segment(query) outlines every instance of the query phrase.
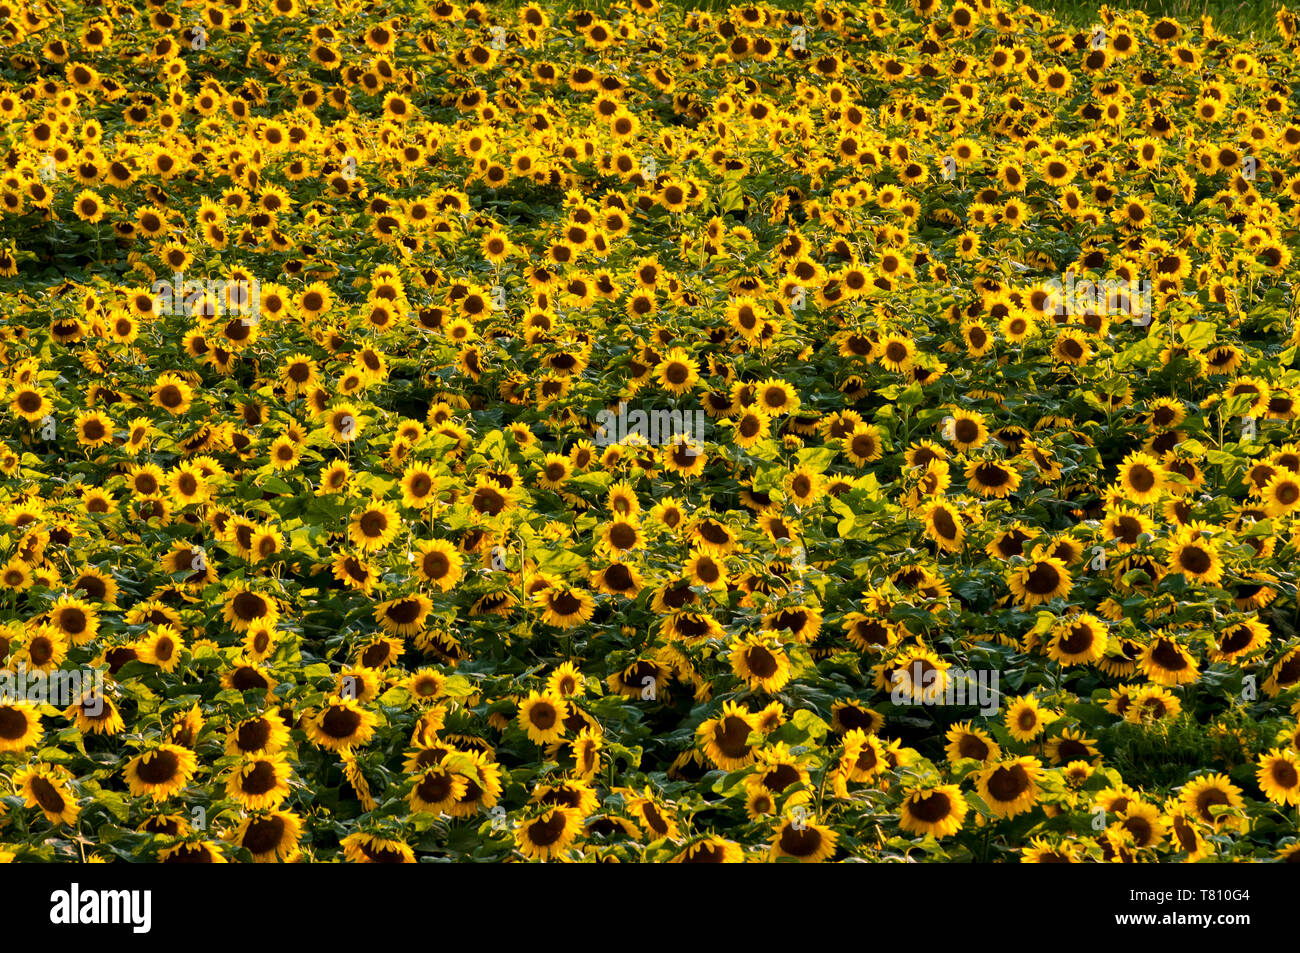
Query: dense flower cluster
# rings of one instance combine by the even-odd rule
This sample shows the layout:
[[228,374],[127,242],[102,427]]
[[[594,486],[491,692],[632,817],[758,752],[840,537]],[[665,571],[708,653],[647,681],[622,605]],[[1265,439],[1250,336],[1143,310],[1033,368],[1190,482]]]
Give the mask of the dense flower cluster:
[[[0,697],[0,848],[7,859],[222,861],[602,860],[607,861],[901,860],[1119,861],[1300,858],[1300,642],[1295,529],[1300,500],[1294,265],[1300,222],[1297,17],[1282,12],[1267,43],[1240,43],[1202,24],[1108,15],[1089,33],[1001,0],[918,0],[905,12],[858,2],[684,13],[637,0],[597,15],[550,4],[520,6],[248,0],[82,4],[6,0],[0,13],[0,653],[12,690]],[[83,674],[77,696],[55,698],[56,674]]]

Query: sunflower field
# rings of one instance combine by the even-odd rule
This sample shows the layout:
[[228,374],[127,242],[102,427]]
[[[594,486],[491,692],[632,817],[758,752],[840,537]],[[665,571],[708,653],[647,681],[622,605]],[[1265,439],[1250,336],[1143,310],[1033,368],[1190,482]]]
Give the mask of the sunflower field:
[[594,6],[278,0],[0,1],[0,859],[19,862],[863,862],[1300,862],[1299,436],[1300,17],[1283,10],[1262,39],[1236,40],[1213,25],[1105,9],[1090,29],[1002,0],[744,5],[703,12],[642,0]]

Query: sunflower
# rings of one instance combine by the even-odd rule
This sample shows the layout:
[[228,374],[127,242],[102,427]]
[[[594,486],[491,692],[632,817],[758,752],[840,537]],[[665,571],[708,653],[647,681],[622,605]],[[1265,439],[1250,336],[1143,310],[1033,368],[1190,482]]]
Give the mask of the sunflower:
[[147,664],[155,665],[165,672],[174,672],[179,662],[181,653],[184,649],[184,642],[178,630],[169,624],[162,624],[151,629],[144,639],[137,643],[136,648],[139,659]]
[[1196,662],[1187,649],[1169,635],[1158,635],[1147,645],[1139,659],[1139,666],[1151,681],[1167,686],[1174,686],[1186,684],[1196,681],[1199,676],[1199,670]]
[[993,460],[973,460],[968,464],[965,472],[969,488],[972,492],[984,497],[1001,499],[1005,498],[1019,487],[1021,480],[1019,473],[1012,466]]
[[1135,503],[1150,503],[1159,498],[1165,483],[1165,472],[1157,459],[1144,453],[1134,453],[1126,457],[1120,468],[1118,476],[1118,485],[1127,499]]
[[1268,642],[1270,638],[1269,628],[1256,618],[1248,618],[1224,627],[1215,637],[1215,647],[1210,654],[1214,661],[1230,662],[1237,658],[1251,654]]
[[698,371],[694,360],[688,352],[680,348],[673,348],[665,353],[655,369],[654,373],[661,387],[671,394],[679,396],[691,390],[699,381]]
[[[565,780],[554,783],[542,783],[535,786],[529,803],[568,808],[577,812],[580,818],[584,820],[597,810],[600,800],[596,791],[583,780]],[[653,803],[646,798],[632,798],[627,803],[629,808],[639,814],[642,806]],[[658,818],[658,814],[650,816]]]
[[[838,766],[838,772],[845,780],[860,783],[869,781],[879,773],[888,769],[887,755],[884,744],[874,735],[860,729],[853,729],[845,733],[843,740],[843,750]],[[844,797],[847,792],[842,792],[837,790]]]
[[1181,573],[1191,581],[1200,582],[1207,585],[1215,585],[1222,579],[1222,563],[1218,553],[1217,544],[1212,540],[1191,529],[1179,531],[1172,541],[1173,547],[1166,562],[1167,570],[1172,573]]
[[286,760],[279,755],[244,756],[234,767],[228,777],[225,788],[227,796],[235,800],[246,810],[275,810],[290,793],[288,782],[291,775],[291,770]]
[[776,634],[789,633],[788,637],[805,644],[811,644],[815,642],[822,625],[822,615],[816,608],[804,606],[792,606],[765,613],[762,618],[762,628],[773,630]]
[[431,705],[437,699],[443,695],[445,687],[445,678],[439,673],[429,668],[422,668],[410,675],[405,684],[408,692],[416,703],[423,706]]
[[[334,443],[350,443],[356,441],[364,428],[364,420],[359,409],[354,403],[337,403],[323,412],[326,433]],[[326,481],[322,479],[322,487]]]
[[649,700],[656,698],[669,678],[670,670],[666,665],[652,659],[641,658],[610,674],[606,680],[610,689],[625,698]]
[[1138,848],[1155,848],[1166,834],[1165,823],[1158,808],[1132,798],[1122,809],[1117,811],[1118,818],[1117,823],[1132,839],[1134,846]]
[[378,719],[376,715],[363,708],[357,700],[334,694],[320,712],[306,721],[305,727],[308,738],[317,745],[330,751],[341,752],[368,743],[374,734]]
[[152,388],[152,404],[173,416],[185,414],[190,407],[193,399],[193,390],[189,383],[176,374],[164,373],[157,378]]
[[314,321],[330,310],[333,303],[333,297],[328,287],[323,282],[314,282],[306,287],[299,295],[296,301],[297,306],[302,315],[310,321]]
[[176,844],[161,851],[159,855],[159,863],[227,863],[225,857],[221,854],[219,845],[212,841],[195,839]]
[[274,711],[268,711],[260,715],[237,722],[228,730],[225,748],[226,755],[272,755],[280,751],[289,743],[289,731],[280,716]]
[[[467,784],[465,793],[447,813],[454,817],[471,817],[483,809],[490,809],[499,801],[502,790],[502,769],[483,751],[471,750],[466,755],[466,761],[449,766],[466,778]],[[468,742],[461,740],[457,744],[464,748]]]
[[635,598],[643,586],[643,580],[635,566],[624,562],[614,562],[591,575],[592,584],[602,592],[627,598]]
[[777,813],[776,802],[771,792],[762,786],[749,786],[746,795],[746,813],[751,821],[759,822],[771,817]]
[[786,381],[776,378],[769,378],[754,386],[754,392],[758,409],[772,417],[782,414],[793,414],[799,409],[800,400],[794,388]]
[[363,832],[356,832],[343,838],[341,842],[345,858],[351,863],[416,863],[414,851],[402,840],[382,837],[375,834]]
[[688,845],[671,859],[670,863],[743,863],[745,859],[744,850],[737,844],[714,835],[709,835]]
[[59,667],[67,655],[68,643],[64,634],[52,626],[40,625],[28,633],[21,646],[15,651],[11,648],[11,661],[23,666],[29,671],[49,672]]
[[349,522],[349,537],[355,546],[365,551],[374,551],[386,546],[393,540],[403,524],[396,510],[389,504],[377,500],[353,512]]
[[234,843],[250,852],[255,863],[295,862],[300,855],[301,821],[296,815],[288,811],[277,810],[252,814],[242,820],[234,835]]
[[1072,588],[1072,580],[1064,562],[1054,557],[1042,557],[1013,572],[1009,580],[1009,585],[1018,602],[1027,608],[1048,603],[1057,598],[1067,598]]
[[1276,517],[1288,515],[1300,506],[1300,479],[1294,472],[1276,472],[1263,487],[1262,503],[1268,515]]
[[843,622],[846,638],[861,651],[881,651],[898,642],[900,636],[899,627],[876,615],[854,612],[844,615]]
[[428,617],[433,609],[433,602],[421,593],[415,593],[386,601],[377,605],[373,611],[373,617],[387,632],[399,636],[415,635],[425,630]]
[[[984,416],[980,413],[955,410],[949,419],[945,420],[944,437],[960,452],[965,453],[983,446],[989,440],[989,433]],[[909,460],[910,465],[922,465],[923,460]]]
[[280,384],[285,388],[286,394],[290,399],[307,393],[319,384],[319,374],[317,362],[309,356],[300,352],[293,354],[282,362],[277,373]]
[[703,722],[696,731],[707,757],[719,768],[730,771],[738,770],[753,763],[755,756],[754,750],[747,740],[756,727],[753,715],[735,702],[727,701],[718,715]]
[[1012,817],[1032,809],[1040,794],[1037,782],[1042,774],[1042,766],[1038,759],[1031,757],[1019,757],[989,765],[978,773],[976,781],[980,796],[992,811],[1000,817]]
[[490,517],[494,517],[514,508],[518,500],[518,489],[505,487],[486,475],[482,475],[477,478],[469,494],[469,504],[476,513]]
[[1022,742],[1030,742],[1046,728],[1043,711],[1039,708],[1038,700],[1032,696],[1023,696],[1010,702],[1004,717],[1004,724],[1015,739]]
[[85,447],[93,449],[112,442],[114,428],[111,420],[105,415],[96,411],[85,411],[77,414],[74,423],[78,443]]
[[[1222,774],[1208,774],[1195,778],[1184,785],[1181,794],[1181,803],[1190,816],[1207,825],[1217,828],[1241,829],[1245,823],[1245,818],[1234,816],[1232,812],[1244,810],[1244,802],[1241,796],[1241,790]],[[1229,808],[1227,812],[1217,813],[1213,810],[1217,807]]]
[[166,478],[166,485],[173,503],[179,507],[206,502],[209,498],[212,491],[203,473],[191,464],[184,464],[174,469]]
[[784,820],[774,833],[769,853],[769,859],[774,862],[779,858],[790,858],[802,863],[816,863],[825,861],[834,855],[839,834],[830,827],[816,823],[806,816]]
[[197,770],[195,755],[189,749],[173,744],[161,744],[151,748],[128,762],[125,773],[128,786],[133,796],[149,796],[157,803],[177,793],[187,785]]
[[752,343],[758,339],[762,333],[764,324],[769,314],[756,299],[746,296],[739,296],[731,299],[724,310],[724,316],[728,324],[746,340]]
[[1048,648],[1048,656],[1063,667],[1081,664],[1090,664],[1100,660],[1107,646],[1107,630],[1103,621],[1089,613],[1083,613],[1057,624],[1052,628]]
[[84,734],[116,734],[125,730],[125,724],[118,710],[112,701],[101,694],[89,692],[63,712],[64,716],[74,721],[76,728]]
[[789,659],[774,632],[760,632],[745,637],[734,644],[728,658],[735,676],[746,682],[751,690],[770,694],[781,690],[791,677]]
[[34,706],[27,701],[0,701],[0,752],[19,752],[35,745],[40,739],[42,732],[39,714]]
[[963,546],[965,533],[961,511],[944,501],[936,501],[929,504],[923,509],[921,514],[924,519],[927,533],[939,548],[947,552],[960,552]]
[[547,453],[543,461],[538,476],[538,483],[545,489],[557,490],[564,485],[572,474],[573,462],[569,456],[557,453]]
[[1125,721],[1135,724],[1150,725],[1165,719],[1175,718],[1181,712],[1181,702],[1178,697],[1173,695],[1165,688],[1157,685],[1142,688],[1134,692],[1123,716]]
[[684,574],[690,578],[691,585],[721,590],[726,589],[729,581],[726,564],[719,556],[706,552],[694,551],[683,568]]
[[[663,464],[670,472],[685,478],[697,477],[703,473],[708,460],[700,442],[686,434],[676,434],[664,444],[661,453]],[[646,469],[653,469],[653,462],[648,465],[641,465]]]
[[1204,840],[1196,822],[1186,806],[1170,800],[1165,809],[1171,842],[1174,848],[1185,852],[1187,862],[1194,862],[1208,856],[1211,851],[1210,845]]
[[1156,530],[1152,520],[1137,510],[1121,505],[1108,507],[1106,518],[1102,521],[1102,531],[1107,539],[1115,541],[1122,550],[1140,545],[1142,535],[1152,536]]
[[91,604],[78,598],[62,594],[49,609],[50,623],[67,637],[76,646],[82,646],[92,641],[97,635],[99,628],[99,611]]
[[530,692],[527,698],[520,704],[517,719],[519,726],[524,729],[531,741],[538,745],[543,745],[558,741],[562,738],[566,729],[565,721],[569,713],[568,703],[561,697],[548,693],[540,693],[534,690]]
[[104,216],[104,203],[102,197],[92,190],[87,189],[78,194],[74,202],[74,210],[79,218],[92,224],[100,222]]
[[1045,744],[1046,752],[1054,764],[1061,764],[1067,762],[1073,765],[1087,765],[1093,762],[1100,763],[1100,758],[1094,740],[1089,738],[1081,731],[1065,727],[1060,734],[1047,740]]
[[873,668],[875,677],[874,684],[880,689],[889,691],[894,700],[906,703],[932,703],[943,698],[950,681],[947,671],[952,666],[931,651],[915,646],[904,651],[891,660],[879,664]]
[[1300,806],[1300,767],[1295,750],[1275,748],[1261,755],[1257,762],[1256,778],[1261,790],[1266,798],[1273,803],[1285,805]]
[[241,586],[229,590],[225,597],[223,607],[223,617],[228,624],[238,632],[245,632],[251,627],[258,624],[273,625],[279,616],[279,610],[274,600],[270,597]]
[[464,796],[468,788],[468,779],[452,772],[440,765],[428,767],[415,777],[413,786],[407,798],[411,810],[418,813],[429,813],[437,815],[449,810]]
[[33,583],[33,577],[29,566],[21,559],[13,557],[0,569],[0,586],[8,590],[20,592],[29,588]]
[[416,544],[416,570],[422,578],[445,592],[455,588],[463,577],[463,560],[460,554],[452,544],[442,540],[433,540]]
[[335,557],[331,565],[333,575],[336,580],[362,593],[369,594],[377,578],[377,574],[371,564],[363,558],[351,553],[340,552]]
[[537,592],[533,597],[534,601],[542,611],[543,620],[550,625],[566,629],[582,624],[591,618],[595,610],[595,600],[586,591],[561,584],[554,587],[548,587]]
[[10,408],[14,414],[31,423],[38,423],[48,417],[53,411],[53,404],[42,389],[32,386],[21,386],[15,389],[10,400]]
[[288,436],[279,436],[271,444],[268,451],[268,455],[273,468],[280,472],[290,471],[296,467],[301,457],[302,447],[292,438]]
[[882,432],[878,426],[857,421],[843,438],[843,447],[846,454],[856,467],[861,468],[868,463],[881,459],[885,448]]
[[932,835],[937,838],[951,836],[961,829],[969,806],[956,785],[946,784],[907,791],[899,808],[899,827],[906,832],[921,835]]
[[362,643],[355,651],[356,663],[359,667],[381,671],[394,664],[404,651],[404,645],[400,640],[386,636],[373,636]]
[[1021,863],[1078,863],[1079,859],[1076,848],[1066,840],[1055,844],[1041,837],[1032,837],[1029,842],[1029,846],[1021,851]]
[[[78,590],[94,601],[110,606],[117,602],[117,581],[105,571],[88,565],[75,575],[69,588]],[[4,576],[4,569],[0,567],[0,581]]]
[[15,772],[11,780],[12,785],[23,794],[25,806],[40,809],[51,824],[72,826],[76,824],[79,813],[75,798],[68,788],[68,775],[64,768],[38,763]]
[[952,761],[969,758],[985,763],[998,760],[1002,754],[998,744],[983,730],[972,726],[971,722],[963,722],[954,725],[948,730],[945,736],[948,742],[945,751],[947,758]]
[[582,819],[578,811],[563,807],[551,807],[534,817],[519,824],[514,833],[516,848],[528,859],[545,861],[560,856],[575,839],[582,829]]

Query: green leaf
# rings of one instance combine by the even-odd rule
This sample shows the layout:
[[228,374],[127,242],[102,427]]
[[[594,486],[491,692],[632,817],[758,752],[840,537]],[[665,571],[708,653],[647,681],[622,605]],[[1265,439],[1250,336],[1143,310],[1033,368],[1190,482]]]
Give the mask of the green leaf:
[[1185,346],[1194,350],[1204,350],[1214,343],[1216,332],[1216,328],[1214,323],[1206,321],[1197,321],[1179,328],[1179,336]]
[[800,466],[820,475],[829,467],[836,457],[837,451],[834,447],[813,447],[799,451],[796,458]]

